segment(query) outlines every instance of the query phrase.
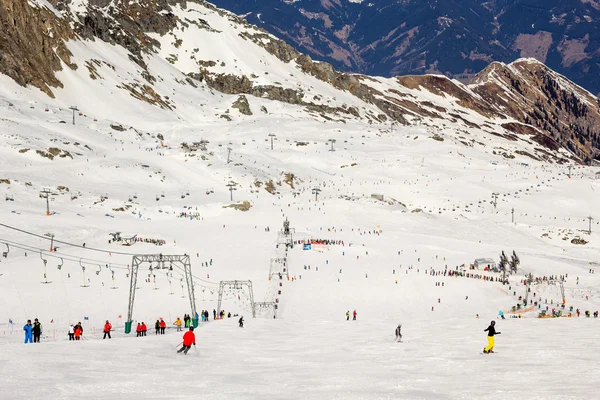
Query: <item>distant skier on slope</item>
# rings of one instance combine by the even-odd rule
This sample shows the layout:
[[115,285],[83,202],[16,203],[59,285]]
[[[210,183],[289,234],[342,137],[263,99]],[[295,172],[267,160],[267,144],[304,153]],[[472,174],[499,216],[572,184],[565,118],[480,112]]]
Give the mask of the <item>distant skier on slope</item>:
[[111,338],[111,337],[110,333],[112,329],[112,325],[110,324],[108,320],[106,320],[103,331],[104,334],[103,339],[106,339],[107,335],[110,340]]
[[494,341],[494,335],[499,334],[501,334],[501,332],[496,332],[495,327],[495,321],[492,320],[489,327],[484,330],[484,332],[488,332],[488,346],[484,348],[483,352],[484,354],[493,353],[493,349],[495,344]]
[[195,339],[195,335],[193,331],[194,330],[193,326],[190,326],[188,331],[183,335],[183,344],[182,348],[177,351],[177,353],[182,353],[187,354],[192,345],[196,346]]
[[242,328],[243,328],[243,323],[244,323],[243,319],[243,315],[239,320],[238,323],[239,321],[239,327]]
[[32,343],[32,332],[33,328],[31,322],[31,320],[27,320],[27,324],[25,325],[24,325],[23,329],[25,333],[25,339],[24,343],[26,344],[28,343]]
[[402,327],[400,323],[395,330],[396,340],[396,342],[401,342],[402,340],[401,327]]

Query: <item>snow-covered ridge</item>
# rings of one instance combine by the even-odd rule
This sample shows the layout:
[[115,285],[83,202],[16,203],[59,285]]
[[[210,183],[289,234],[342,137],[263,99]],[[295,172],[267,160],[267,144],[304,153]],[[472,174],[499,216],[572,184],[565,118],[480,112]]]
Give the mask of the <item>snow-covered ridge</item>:
[[[57,7],[73,27],[73,37],[66,41],[67,55],[61,58],[62,70],[55,73],[56,81],[44,83],[47,75],[31,81],[42,85],[57,98],[57,103],[65,106],[76,101],[80,91],[89,98],[91,93],[120,94],[120,100],[101,105],[103,96],[87,100],[100,117],[118,116],[122,110],[153,109],[156,117],[163,120],[195,121],[199,118],[215,117],[233,121],[277,109],[303,110],[307,118],[341,121],[359,120],[377,124],[386,124],[391,120],[404,124],[418,123],[436,128],[448,124],[486,134],[505,136],[514,134],[507,122],[517,121],[539,131],[573,153],[576,158],[586,162],[598,154],[598,142],[592,137],[572,139],[571,128],[575,122],[584,129],[600,126],[600,115],[597,99],[557,74],[545,72],[567,96],[570,92],[587,107],[584,114],[577,103],[564,111],[557,102],[556,117],[562,122],[550,127],[536,108],[536,101],[544,101],[550,94],[541,88],[545,83],[530,74],[523,74],[521,69],[550,71],[534,59],[521,59],[509,65],[494,63],[476,77],[474,85],[464,85],[440,75],[391,79],[338,73],[328,64],[313,61],[266,32],[245,22],[242,18],[203,2],[190,2],[158,5],[150,10],[144,3],[110,4],[103,7],[85,2],[70,3],[67,8],[59,1]],[[536,98],[520,93],[512,84],[522,87],[538,87]],[[513,74],[510,82],[503,82],[501,77],[491,78],[497,69]],[[244,111],[239,113],[230,108],[239,101],[244,102]],[[133,14],[140,23],[133,27],[129,22]],[[545,148],[547,140],[539,140]]]

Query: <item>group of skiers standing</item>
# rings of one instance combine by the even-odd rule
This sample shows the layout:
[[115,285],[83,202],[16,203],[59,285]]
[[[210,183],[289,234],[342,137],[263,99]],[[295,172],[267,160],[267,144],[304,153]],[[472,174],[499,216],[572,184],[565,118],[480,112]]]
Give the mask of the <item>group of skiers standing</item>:
[[80,321],[79,323],[75,325],[71,324],[68,333],[69,340],[81,340],[82,335],[83,333],[83,329]]
[[25,333],[25,344],[34,342],[39,343],[42,332],[43,332],[41,324],[36,317],[33,324],[32,324],[31,320],[27,320],[27,322],[23,329]]
[[[357,311],[355,310],[352,312],[353,320],[356,320],[357,315]],[[346,312],[347,322],[350,318],[350,312],[349,310]]]

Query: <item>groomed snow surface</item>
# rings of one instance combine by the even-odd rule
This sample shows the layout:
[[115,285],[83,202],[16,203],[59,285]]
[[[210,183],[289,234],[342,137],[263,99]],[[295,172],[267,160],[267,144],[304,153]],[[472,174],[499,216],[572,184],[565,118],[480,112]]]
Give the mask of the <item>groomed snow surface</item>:
[[[567,167],[496,156],[488,149],[465,147],[452,140],[434,141],[427,129],[378,127],[369,125],[321,123],[283,115],[231,123],[222,120],[164,126],[133,116],[127,123],[144,129],[118,131],[109,126],[112,122],[83,115],[71,126],[69,109],[15,100],[12,106],[2,106],[0,162],[1,195],[15,199],[0,202],[0,223],[79,245],[86,243],[86,249],[57,242],[57,252],[50,253],[48,240],[0,226],[0,248],[10,241],[10,252],[0,263],[0,383],[5,399],[145,399],[591,399],[597,397],[599,319],[588,318],[537,319],[538,310],[497,322],[496,354],[480,355],[487,342],[484,330],[501,309],[507,314],[526,290],[520,282],[527,272],[537,276],[568,275],[565,285],[566,306],[592,311],[600,310],[597,221],[589,235],[587,216],[598,208],[600,187],[593,168],[575,167],[569,179]],[[197,309],[211,311],[211,321],[197,328],[197,346],[186,356],[174,353],[182,337],[171,324],[190,309],[180,269],[140,270],[133,320],[150,326],[148,338],[124,335],[131,257],[117,253],[190,254],[193,266]],[[521,271],[510,279],[511,289],[494,281],[432,274],[486,257],[497,259],[500,251],[521,256]],[[223,310],[245,316],[245,328],[237,327],[237,317],[212,322],[220,280],[252,280],[255,301],[280,301],[277,320],[270,309],[251,318],[248,291],[226,291]],[[345,242],[319,249],[275,247],[284,218],[289,218],[296,239],[331,239]],[[41,344],[23,345],[22,325],[37,316],[45,326]],[[165,241],[163,247],[140,242],[130,247],[108,242],[110,231]],[[531,287],[551,311],[561,299],[559,286],[543,284]],[[268,279],[271,258],[286,256],[290,277]],[[179,144],[209,139],[208,151],[189,156]],[[223,207],[232,204],[226,183],[237,184],[233,203],[246,200],[253,206],[245,212]],[[83,321],[84,341],[66,341],[68,325]],[[35,153],[51,146],[69,151],[73,158],[57,156],[52,160]],[[160,316],[170,325],[166,336],[153,336],[152,326]],[[45,202],[38,193],[45,188],[52,189],[51,216],[45,216]],[[101,340],[101,328],[107,318],[114,325],[113,340]],[[404,342],[394,343],[394,328],[401,322]],[[346,321],[345,313],[357,309],[358,321]],[[183,212],[199,213],[199,219],[177,218]],[[273,195],[264,190],[271,179],[278,194]],[[489,203],[493,192],[499,193],[497,209]],[[295,175],[293,188],[285,182],[287,172]],[[336,138],[336,152],[329,152],[329,138]],[[278,135],[271,151],[267,134]],[[584,238],[586,245],[571,244],[573,238]],[[318,203],[311,189],[321,188]],[[465,271],[495,277],[493,272]],[[227,164],[227,147],[234,149]],[[370,197],[382,193],[384,202]],[[165,135],[161,145],[155,134]]]

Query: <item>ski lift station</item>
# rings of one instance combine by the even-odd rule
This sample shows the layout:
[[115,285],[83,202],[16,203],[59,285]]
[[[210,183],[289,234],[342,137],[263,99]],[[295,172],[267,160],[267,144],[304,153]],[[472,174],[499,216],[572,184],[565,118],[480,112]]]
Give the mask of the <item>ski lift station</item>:
[[494,260],[490,258],[479,258],[475,260],[473,265],[478,269],[483,269],[487,268],[492,269],[496,268],[496,264]]

